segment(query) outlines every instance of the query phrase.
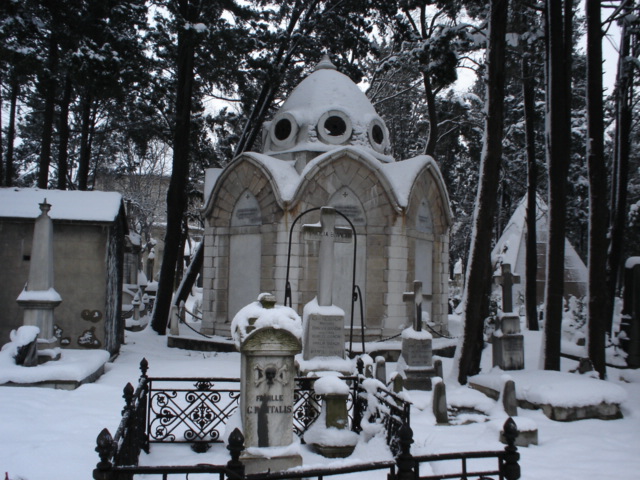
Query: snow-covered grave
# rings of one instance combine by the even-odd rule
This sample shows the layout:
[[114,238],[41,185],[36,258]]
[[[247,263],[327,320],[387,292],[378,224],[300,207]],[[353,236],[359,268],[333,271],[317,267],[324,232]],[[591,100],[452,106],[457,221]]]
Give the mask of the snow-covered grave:
[[[137,333],[128,332],[120,355],[113,363],[107,363],[105,374],[94,383],[82,385],[75,391],[0,387],[3,407],[0,411],[0,464],[11,480],[49,480],[52,472],[65,472],[65,479],[76,480],[90,478],[99,459],[94,449],[97,435],[105,426],[114,433],[120,420],[123,386],[137,378],[139,361],[145,356],[151,365],[150,374],[208,376],[213,374],[231,378],[239,377],[240,353],[198,352],[168,348],[164,339],[148,329]],[[609,368],[609,381],[603,383],[619,387],[627,394],[620,406],[624,418],[606,421],[595,419],[567,423],[549,420],[540,410],[521,409],[515,422],[534,422],[539,428],[539,445],[520,450],[523,480],[537,480],[541,478],[595,480],[606,478],[635,478],[640,468],[640,458],[637,454],[640,448],[640,371]],[[447,399],[450,407],[458,411],[456,422],[448,426],[436,426],[429,392],[409,391],[403,393],[413,402],[411,417],[414,440],[411,451],[415,455],[503,448],[497,437],[505,415],[502,405],[477,391],[449,380]],[[186,445],[153,444],[150,454],[141,454],[140,462],[144,465],[211,463],[224,465],[229,459],[229,452],[221,446],[212,448],[205,454],[196,454]],[[366,441],[360,440],[351,456],[344,459],[329,459],[315,453],[306,444],[300,447],[304,467],[330,465],[343,466],[375,460],[392,460],[384,439],[374,436]],[[535,373],[541,337],[537,332],[525,332],[527,367],[518,374]],[[384,479],[386,473],[365,472],[348,476],[356,480]],[[483,370],[491,370],[491,351],[485,348],[482,363]],[[577,363],[563,358],[563,371],[574,369]],[[445,374],[451,371],[452,359],[442,358]],[[429,465],[424,465],[421,474],[428,474]],[[558,385],[564,391],[570,390]]]

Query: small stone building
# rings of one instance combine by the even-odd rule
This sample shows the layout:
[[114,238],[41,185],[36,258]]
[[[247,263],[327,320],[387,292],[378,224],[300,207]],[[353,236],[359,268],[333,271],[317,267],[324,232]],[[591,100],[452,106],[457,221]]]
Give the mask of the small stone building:
[[10,331],[23,325],[23,312],[16,301],[28,279],[35,218],[40,214],[39,204],[46,198],[51,207],[49,214],[54,222],[54,287],[62,298],[62,303],[54,309],[55,320],[54,329],[62,347],[80,349],[104,349],[116,354],[124,338],[124,330],[121,316],[124,238],[128,231],[122,197],[119,193],[6,188],[0,188],[0,344],[8,343]]
[[[329,205],[345,215],[355,227],[357,244],[355,277],[362,294],[366,339],[373,340],[397,334],[412,321],[414,307],[403,300],[403,292],[412,290],[414,280],[422,280],[425,297],[423,308],[437,329],[447,331],[448,249],[451,214],[447,193],[438,166],[431,157],[421,156],[397,162],[389,154],[389,135],[385,124],[363,92],[325,57],[311,74],[296,87],[272,120],[263,126],[263,152],[248,152],[239,156],[223,170],[209,172],[206,190],[205,223],[204,295],[202,333],[228,336],[230,323],[240,308],[254,300],[260,292],[274,292],[280,304],[284,301],[290,230],[299,215],[311,209]],[[316,296],[318,243],[307,240],[301,226],[319,223],[319,211],[313,211],[301,217],[291,233],[289,272],[293,308],[300,313],[304,305]],[[345,310],[345,329],[350,324],[354,249],[353,240],[349,243],[336,243],[332,302]],[[357,302],[353,321],[359,330],[361,319]],[[348,225],[340,216],[341,225]]]

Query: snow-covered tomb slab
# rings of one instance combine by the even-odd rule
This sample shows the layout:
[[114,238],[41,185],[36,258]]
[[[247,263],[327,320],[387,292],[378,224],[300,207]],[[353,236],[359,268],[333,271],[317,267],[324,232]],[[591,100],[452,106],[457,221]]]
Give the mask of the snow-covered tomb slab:
[[32,386],[71,390],[78,388],[82,384],[93,382],[104,373],[104,366],[109,361],[110,353],[104,350],[87,350],[65,349],[57,362],[49,362],[33,367],[27,367],[16,365],[10,357],[8,349],[0,352],[0,385],[9,386]]
[[470,386],[497,400],[504,382],[509,379],[514,380],[516,385],[516,396],[520,407],[530,409],[541,409],[548,418],[559,421],[571,421],[594,418],[608,420],[622,418],[620,404],[628,398],[625,390],[621,387],[612,383],[582,375],[552,371],[531,371],[511,372],[507,375],[498,368],[487,374],[480,374],[470,378]]

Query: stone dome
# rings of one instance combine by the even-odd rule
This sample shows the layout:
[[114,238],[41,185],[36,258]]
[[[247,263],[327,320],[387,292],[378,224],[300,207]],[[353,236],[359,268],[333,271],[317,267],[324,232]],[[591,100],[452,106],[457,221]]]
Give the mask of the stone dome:
[[271,121],[265,123],[263,133],[263,153],[284,160],[302,160],[306,163],[319,154],[346,146],[362,147],[382,162],[393,162],[393,158],[386,154],[389,150],[389,135],[386,125],[366,96],[350,78],[339,72],[326,55],[313,71],[295,88]]

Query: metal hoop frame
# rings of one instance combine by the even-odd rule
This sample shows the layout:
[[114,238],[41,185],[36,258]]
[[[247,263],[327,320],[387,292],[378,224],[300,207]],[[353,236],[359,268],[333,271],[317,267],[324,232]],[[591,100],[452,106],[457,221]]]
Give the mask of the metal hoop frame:
[[[357,233],[353,224],[347,216],[335,208],[331,207],[338,214],[347,221],[353,233],[354,246],[353,251],[352,282],[351,314],[350,323],[349,356],[352,356],[354,322],[354,303],[359,299],[361,322],[361,332],[362,352],[365,353],[364,330],[364,314],[360,288],[356,283],[357,238]],[[292,307],[292,299],[291,286],[289,280],[290,263],[293,231],[295,226],[300,219],[307,214],[315,211],[319,211],[322,207],[314,207],[299,214],[294,220],[289,230],[289,240],[288,247],[284,305]]]

